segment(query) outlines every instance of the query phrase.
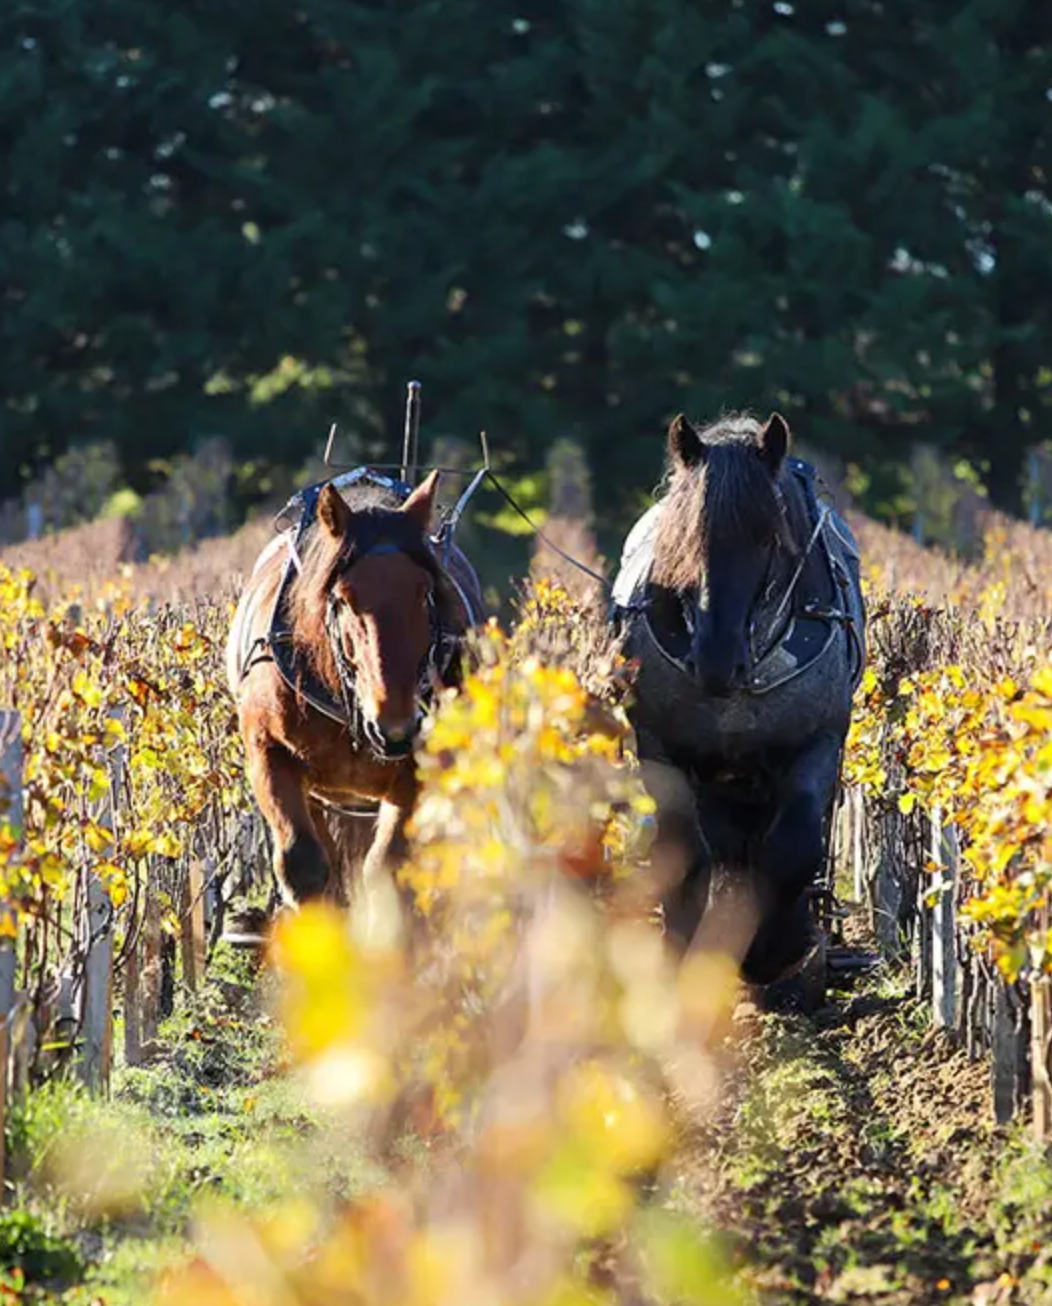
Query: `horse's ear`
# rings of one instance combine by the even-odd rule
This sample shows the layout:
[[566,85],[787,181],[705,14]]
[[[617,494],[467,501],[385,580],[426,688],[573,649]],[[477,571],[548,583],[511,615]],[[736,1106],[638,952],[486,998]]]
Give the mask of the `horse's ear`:
[[420,485],[413,490],[402,506],[401,511],[414,519],[424,532],[430,528],[440,476],[440,472],[436,469],[431,472]]
[[786,421],[779,413],[772,413],[760,431],[758,444],[762,457],[773,474],[777,474],[788,451],[790,440],[790,431]]
[[351,510],[337,490],[330,484],[325,484],[319,495],[317,505],[318,518],[326,532],[335,538],[341,540],[345,537],[350,522]]
[[707,450],[698,431],[682,413],[673,418],[668,431],[668,452],[671,460],[677,465],[683,467],[695,467],[704,460]]

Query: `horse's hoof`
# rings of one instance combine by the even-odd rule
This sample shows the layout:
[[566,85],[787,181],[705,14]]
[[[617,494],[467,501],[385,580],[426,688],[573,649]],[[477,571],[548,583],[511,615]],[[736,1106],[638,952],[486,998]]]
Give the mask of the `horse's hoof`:
[[265,946],[272,919],[271,913],[261,908],[245,908],[232,913],[228,917],[220,940],[235,948],[254,949],[261,949]]
[[757,997],[762,1008],[768,1012],[811,1014],[824,1004],[826,995],[827,967],[826,944],[825,936],[821,936],[808,951],[802,959],[785,974],[772,982],[759,988]]

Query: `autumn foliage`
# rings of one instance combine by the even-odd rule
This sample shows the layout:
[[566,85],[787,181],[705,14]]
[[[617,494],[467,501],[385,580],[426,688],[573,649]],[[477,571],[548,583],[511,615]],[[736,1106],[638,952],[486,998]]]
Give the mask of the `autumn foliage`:
[[[348,917],[317,905],[280,925],[271,952],[290,1057],[305,1090],[327,1114],[333,1156],[368,1153],[383,1179],[350,1201],[325,1192],[257,1217],[227,1210],[202,1210],[198,1258],[167,1276],[160,1297],[175,1306],[498,1303],[505,1306],[572,1306],[643,1301],[721,1302],[728,1295],[715,1252],[666,1200],[683,1129],[694,1111],[708,1111],[718,1082],[717,1051],[736,987],[732,961],[709,955],[676,966],[651,915],[642,864],[654,815],[634,764],[626,707],[632,678],[602,620],[557,585],[539,579],[526,591],[512,632],[491,625],[479,632],[463,692],[444,696],[430,720],[418,755],[423,784],[403,879],[418,903],[418,926],[407,938],[391,886],[368,886]],[[133,928],[148,879],[161,895],[170,932],[180,929],[170,870],[215,844],[231,818],[251,814],[233,712],[220,673],[229,604],[211,600],[154,609],[135,597],[131,576],[63,600],[38,598],[30,573],[0,570],[0,701],[22,713],[27,803],[21,832],[0,814],[0,886],[38,964],[69,933],[76,900],[92,876],[106,887],[120,939]],[[920,551],[908,553],[912,591],[888,590],[888,555],[868,571],[871,660],[859,691],[845,778],[903,820],[930,810],[959,828],[976,939],[1011,977],[1052,970],[1048,915],[1052,879],[1052,677],[1034,534],[991,530],[984,559],[970,569]]]
[[[1049,928],[1052,888],[1052,659],[1045,593],[1038,579],[1049,574],[1046,533],[994,522],[986,534],[984,555],[975,566],[954,565],[940,555],[905,546],[915,592],[887,592],[888,558],[878,555],[870,561],[871,661],[860,687],[848,747],[844,778],[876,802],[910,817],[915,810],[936,814],[957,828],[968,878],[963,911],[976,924],[975,943],[991,950],[1001,971],[1009,980],[1052,971],[1052,938]],[[941,867],[930,863],[925,869],[936,886]]]
[[115,911],[134,911],[150,860],[175,863],[224,812],[246,806],[246,789],[232,706],[221,683],[221,651],[228,608],[202,599],[187,609],[164,608],[153,614],[134,604],[118,581],[101,588],[90,601],[79,596],[46,606],[35,597],[32,574],[0,569],[0,702],[21,714],[24,751],[25,825],[21,842],[10,829],[0,837],[0,887],[15,911],[13,921],[28,928],[51,926],[61,937],[64,917],[87,876],[100,879]]
[[[630,873],[645,846],[652,806],[633,767],[623,706],[624,668],[610,642],[559,588],[539,584],[512,636],[490,624],[476,639],[476,664],[460,694],[446,694],[427,730],[420,759],[424,787],[413,825],[414,854],[405,872],[424,920],[411,949],[399,932],[393,898],[367,891],[349,920],[321,905],[304,910],[281,925],[272,948],[290,1048],[307,1091],[331,1113],[333,1148],[364,1147],[387,1172],[383,1185],[347,1204],[326,1199],[258,1221],[230,1213],[205,1225],[199,1259],[167,1278],[161,1300],[180,1306],[305,1303],[425,1306],[469,1302],[570,1306],[640,1300],[709,1303],[729,1300],[714,1253],[698,1230],[659,1200],[680,1125],[670,1103],[699,1106],[714,1083],[713,1045],[734,991],[733,965],[712,956],[679,969],[667,953]],[[605,664],[604,695],[584,685]]]

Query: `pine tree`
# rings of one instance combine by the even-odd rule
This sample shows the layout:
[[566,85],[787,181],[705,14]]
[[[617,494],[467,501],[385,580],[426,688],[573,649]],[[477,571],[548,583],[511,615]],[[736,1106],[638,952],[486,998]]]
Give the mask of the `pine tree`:
[[470,439],[485,426],[501,456],[539,468],[553,439],[571,435],[590,455],[600,510],[626,511],[657,476],[663,423],[680,407],[704,419],[729,406],[782,407],[803,437],[853,458],[894,462],[919,438],[987,462],[995,500],[1014,507],[1024,447],[1048,435],[1047,358],[1052,275],[1047,258],[1052,13],[1036,0],[919,0],[905,8],[875,1],[701,0],[405,0],[302,0],[301,4],[123,0],[40,0],[0,10],[0,142],[3,239],[0,243],[0,497],[72,441],[113,439],[137,485],[149,481],[151,462],[218,433],[259,464],[300,464],[335,417],[365,456],[396,456],[404,380],[424,381],[426,432]]

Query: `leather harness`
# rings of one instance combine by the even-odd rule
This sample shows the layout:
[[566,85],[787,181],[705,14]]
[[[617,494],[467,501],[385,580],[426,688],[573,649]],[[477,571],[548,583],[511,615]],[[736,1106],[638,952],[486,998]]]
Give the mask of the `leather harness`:
[[[313,671],[293,640],[290,606],[291,589],[300,571],[300,545],[315,520],[318,498],[326,482],[322,482],[296,494],[278,516],[278,522],[297,516],[281,535],[287,553],[266,632],[255,637],[242,652],[239,675],[242,681],[259,662],[272,662],[287,685],[312,708],[347,728],[356,746],[361,743],[366,728],[355,687],[356,670],[346,654],[338,629],[338,600],[330,595],[326,613],[326,630],[339,673],[340,693],[337,698]],[[420,670],[420,697],[424,702],[430,697],[434,679],[443,680],[458,650],[461,635],[444,627],[434,594],[428,594],[431,641]],[[385,539],[381,529],[373,537],[356,542],[352,560],[385,553],[408,553],[404,545]],[[426,556],[420,560],[430,570],[438,571],[453,584],[464,606],[469,623],[477,618],[465,592],[440,566],[435,553],[442,536],[425,538]],[[413,490],[407,484],[365,469],[356,479],[394,492],[403,502]],[[250,608],[245,621],[246,636],[251,630],[253,612]],[[400,760],[377,754],[379,760]]]
[[[753,696],[766,694],[804,673],[828,651],[840,627],[844,629],[852,652],[851,673],[855,686],[862,675],[865,655],[862,636],[860,602],[852,602],[857,586],[842,555],[859,556],[851,533],[829,504],[818,501],[814,469],[801,459],[790,458],[785,465],[803,493],[810,530],[807,542],[766,626],[766,646],[757,648],[758,630],[755,614],[748,634],[753,666],[741,692]],[[626,542],[621,571],[614,583],[613,613],[619,619],[638,617],[648,623],[653,602],[649,592],[654,534],[660,505],[656,505],[640,521]],[[826,579],[824,595],[802,593],[805,570],[817,554]],[[652,630],[653,642],[663,655],[686,676],[694,676],[688,657],[682,657]],[[693,640],[697,615],[692,598],[683,595],[680,605],[683,625]]]

